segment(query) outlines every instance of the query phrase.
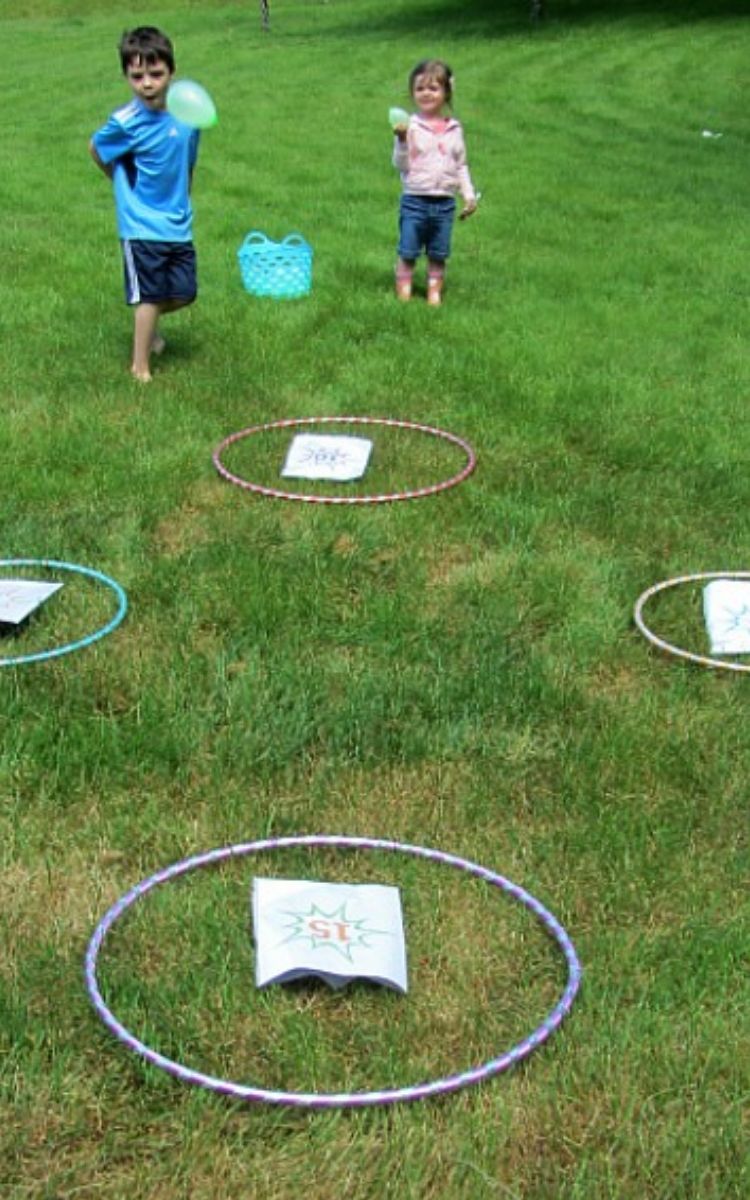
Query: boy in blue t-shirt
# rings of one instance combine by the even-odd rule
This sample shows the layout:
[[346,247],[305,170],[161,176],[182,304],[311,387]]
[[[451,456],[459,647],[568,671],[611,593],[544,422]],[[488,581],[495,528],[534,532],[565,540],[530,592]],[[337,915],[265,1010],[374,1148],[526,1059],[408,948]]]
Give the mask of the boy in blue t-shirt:
[[195,253],[192,241],[192,212],[190,190],[200,134],[167,112],[165,97],[175,69],[173,46],[168,37],[155,27],[140,27],[124,34],[118,46],[123,72],[135,97],[116,111],[93,136],[88,147],[95,163],[113,182],[118,231],[121,241],[124,265],[126,302],[134,308],[134,332],[131,374],[140,382],[151,382],[150,355],[162,353],[165,343],[158,330],[159,317],[192,303],[197,292]]

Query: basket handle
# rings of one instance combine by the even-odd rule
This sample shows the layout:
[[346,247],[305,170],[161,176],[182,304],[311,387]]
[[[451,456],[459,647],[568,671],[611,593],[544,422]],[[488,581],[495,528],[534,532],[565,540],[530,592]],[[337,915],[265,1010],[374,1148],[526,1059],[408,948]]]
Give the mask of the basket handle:
[[265,234],[257,230],[253,230],[247,234],[242,244],[241,249],[243,249],[247,246],[255,244],[269,244],[269,239]]
[[302,246],[308,246],[304,238],[298,233],[291,233],[283,239],[282,245],[293,246],[297,245]]

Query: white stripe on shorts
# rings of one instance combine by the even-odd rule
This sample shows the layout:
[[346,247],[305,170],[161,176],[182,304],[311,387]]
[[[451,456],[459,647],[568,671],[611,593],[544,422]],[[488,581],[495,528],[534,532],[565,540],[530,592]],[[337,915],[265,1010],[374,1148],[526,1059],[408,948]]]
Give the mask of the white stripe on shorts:
[[140,290],[138,276],[129,239],[123,239],[123,253],[128,284],[128,302],[131,304],[136,304],[140,302]]

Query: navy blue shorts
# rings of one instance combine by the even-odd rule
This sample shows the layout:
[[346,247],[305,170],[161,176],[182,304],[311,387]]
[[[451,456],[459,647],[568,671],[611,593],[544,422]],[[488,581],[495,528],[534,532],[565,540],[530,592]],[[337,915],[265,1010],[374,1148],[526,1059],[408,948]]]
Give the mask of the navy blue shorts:
[[178,300],[188,303],[194,301],[197,291],[195,250],[192,242],[171,242],[134,239],[124,239],[122,243],[126,304],[131,305],[142,303],[159,303],[170,300]]
[[436,196],[421,196],[405,194],[401,197],[400,210],[398,255],[403,259],[415,260],[424,248],[429,259],[440,262],[445,261],[450,255],[451,236],[455,215],[456,203],[454,197]]

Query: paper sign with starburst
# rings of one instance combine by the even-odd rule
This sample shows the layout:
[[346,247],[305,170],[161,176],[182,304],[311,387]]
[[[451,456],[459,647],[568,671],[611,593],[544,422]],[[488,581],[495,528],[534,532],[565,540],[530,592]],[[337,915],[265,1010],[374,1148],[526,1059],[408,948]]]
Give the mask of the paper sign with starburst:
[[337,884],[314,881],[256,878],[253,882],[252,908],[256,955],[256,985],[261,987],[274,982],[286,982],[308,975],[318,976],[335,989],[357,978],[368,979],[405,993],[407,989],[405,940],[399,891],[396,887],[368,884]]
[[295,435],[290,444],[281,474],[286,477],[345,482],[356,480],[363,476],[368,465],[373,444],[369,439],[348,435],[322,435],[302,433]]
[[750,652],[750,582],[726,578],[713,580],[705,586],[703,595],[704,613],[712,654],[740,654]]
[[46,600],[64,585],[60,583],[41,582],[23,579],[0,579],[0,624],[18,625],[40,606]]

